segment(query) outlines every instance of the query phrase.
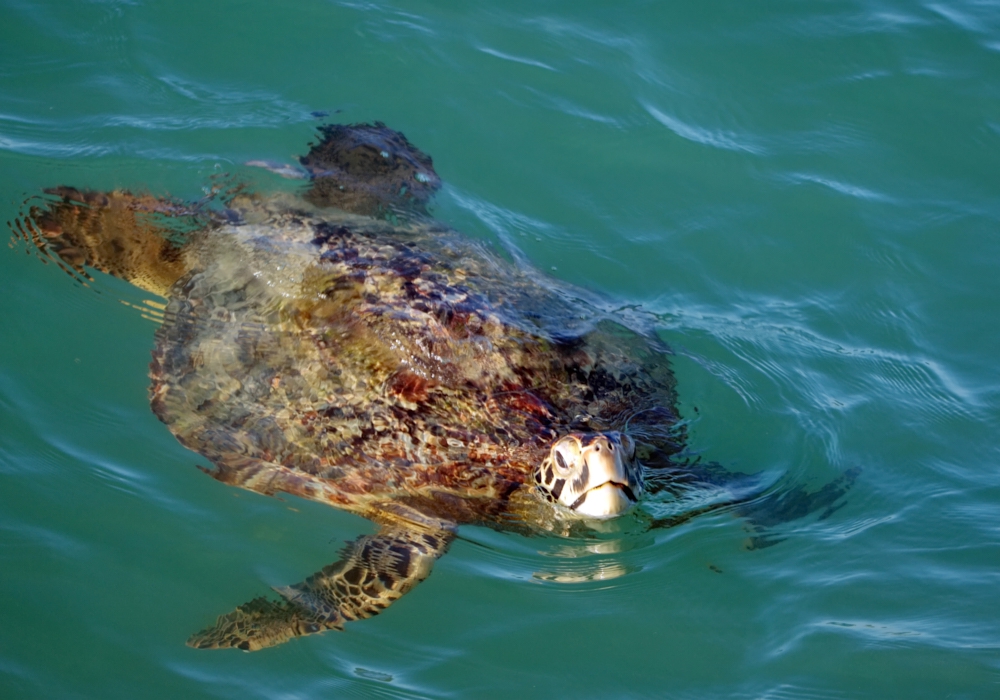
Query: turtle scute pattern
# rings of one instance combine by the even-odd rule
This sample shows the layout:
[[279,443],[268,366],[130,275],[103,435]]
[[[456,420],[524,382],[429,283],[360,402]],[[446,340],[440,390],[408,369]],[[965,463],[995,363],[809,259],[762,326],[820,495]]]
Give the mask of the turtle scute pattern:
[[212,460],[219,480],[266,493],[282,491],[358,510],[378,501],[401,499],[466,523],[493,520],[509,494],[523,486],[556,437],[573,429],[610,430],[622,427],[637,410],[645,411],[634,427],[673,419],[673,381],[665,363],[656,372],[653,350],[634,354],[637,335],[595,327],[585,341],[557,342],[521,317],[509,298],[520,304],[530,283],[511,271],[482,263],[482,252],[439,231],[401,230],[386,223],[348,218],[315,220],[284,214],[267,222],[268,241],[285,236],[279,255],[257,240],[255,225],[219,229],[212,235],[213,250],[202,249],[203,264],[177,282],[158,333],[151,368],[153,409],[184,444]]

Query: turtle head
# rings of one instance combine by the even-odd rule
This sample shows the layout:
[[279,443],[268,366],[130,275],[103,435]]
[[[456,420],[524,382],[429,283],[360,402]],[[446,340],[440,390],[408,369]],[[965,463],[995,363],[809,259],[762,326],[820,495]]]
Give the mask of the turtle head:
[[633,505],[641,494],[643,486],[641,466],[636,459],[634,442],[627,435],[610,431],[598,433],[571,433],[554,442],[548,455],[535,471],[534,477],[537,488],[548,501],[560,504],[582,515],[601,518],[618,515]]

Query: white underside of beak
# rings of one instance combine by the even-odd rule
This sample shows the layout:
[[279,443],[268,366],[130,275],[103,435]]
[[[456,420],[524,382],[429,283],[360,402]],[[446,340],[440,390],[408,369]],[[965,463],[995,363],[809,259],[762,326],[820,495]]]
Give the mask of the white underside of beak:
[[587,492],[585,500],[574,511],[581,515],[598,518],[615,516],[627,510],[632,504],[620,487],[614,484],[607,482]]

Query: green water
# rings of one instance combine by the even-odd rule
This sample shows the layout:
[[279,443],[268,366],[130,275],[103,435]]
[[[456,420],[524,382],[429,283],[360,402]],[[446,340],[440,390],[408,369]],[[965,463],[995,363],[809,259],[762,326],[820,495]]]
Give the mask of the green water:
[[[306,576],[332,560],[344,542],[372,529],[369,522],[324,506],[239,492],[208,479],[148,408],[146,372],[155,325],[118,301],[142,299],[122,283],[104,277],[88,290],[16,248],[0,254],[0,698],[622,697],[725,698],[990,698],[1000,696],[1000,376],[1000,4],[996,0],[738,3],[454,2],[3,2],[0,7],[0,221],[17,217],[21,201],[47,186],[138,187],[195,199],[213,176],[252,158],[286,161],[303,152],[323,111],[344,122],[383,120],[431,155],[444,182],[433,215],[460,230],[524,255],[531,265],[638,311],[672,347],[692,449],[737,471],[781,474],[814,488],[854,465],[864,469],[845,506],[826,520],[805,519],[780,546],[747,552],[742,522],[723,512],[672,529],[627,535],[614,552],[592,553],[558,541],[466,528],[428,580],[379,618],[254,654],[192,651],[183,640],[233,606]],[[576,584],[545,579],[544,572],[584,572],[602,567],[628,575]]]

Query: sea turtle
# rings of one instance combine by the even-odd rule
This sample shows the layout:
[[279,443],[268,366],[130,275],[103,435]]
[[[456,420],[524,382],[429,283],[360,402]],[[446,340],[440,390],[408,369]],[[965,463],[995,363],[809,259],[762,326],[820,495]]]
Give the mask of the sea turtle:
[[[724,471],[679,460],[684,444],[668,350],[654,336],[626,326],[580,300],[582,295],[428,219],[425,205],[441,184],[430,159],[396,131],[379,123],[321,127],[319,141],[301,161],[305,192],[262,195],[237,186],[195,204],[119,191],[104,193],[57,187],[12,224],[16,234],[78,279],[89,279],[88,268],[109,273],[166,299],[150,366],[152,409],[182,443],[213,464],[207,471],[219,481],[266,494],[288,493],[354,512],[377,522],[378,530],[347,545],[340,560],[294,586],[277,589],[279,600],[259,598],[237,608],[188,641],[193,647],[256,650],[377,614],[429,575],[433,562],[446,551],[460,525],[475,524],[519,531],[564,534],[630,509],[644,493],[692,482],[726,482]],[[791,489],[775,498],[786,518],[834,506],[853,478],[849,473],[813,494]],[[650,526],[673,525],[700,511],[649,520]],[[752,494],[733,491],[732,502],[747,502]]]

